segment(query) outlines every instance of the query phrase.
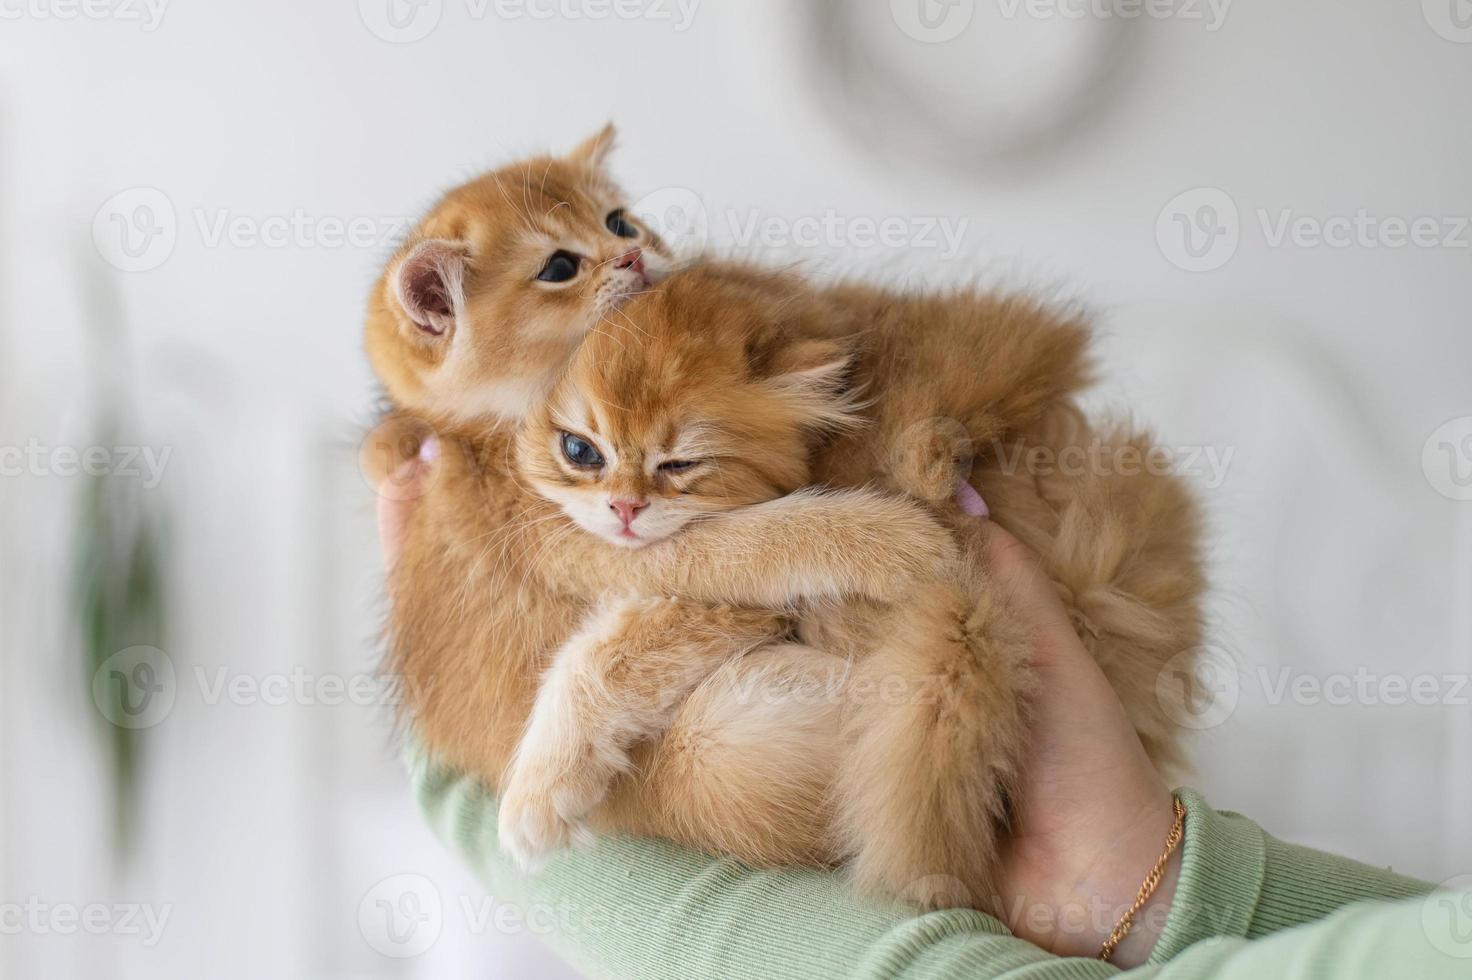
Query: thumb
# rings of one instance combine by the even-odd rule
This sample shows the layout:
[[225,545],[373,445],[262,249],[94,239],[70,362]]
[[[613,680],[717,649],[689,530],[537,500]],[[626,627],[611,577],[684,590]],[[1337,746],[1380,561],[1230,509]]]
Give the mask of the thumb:
[[1059,595],[1058,589],[1043,569],[1036,553],[1020,540],[995,522],[988,519],[979,530],[983,545],[983,555],[994,586],[1002,591],[1014,612],[1042,639],[1069,639],[1076,645],[1077,639],[1069,613]]
[[432,464],[438,453],[438,440],[432,435],[424,439],[417,454],[403,460],[377,484],[376,513],[379,538],[386,570],[391,571],[400,557],[407,528],[417,502],[424,492]]

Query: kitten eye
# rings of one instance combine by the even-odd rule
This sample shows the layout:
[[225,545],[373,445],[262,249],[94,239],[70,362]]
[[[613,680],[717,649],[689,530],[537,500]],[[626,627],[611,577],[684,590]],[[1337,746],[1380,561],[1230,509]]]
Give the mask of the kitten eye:
[[564,250],[559,250],[550,257],[536,278],[541,281],[556,283],[565,282],[574,278],[578,273],[581,260],[578,255]]
[[560,438],[560,444],[562,452],[566,459],[575,466],[586,468],[602,467],[604,460],[600,453],[587,441],[570,433],[563,432]]
[[657,469],[662,472],[679,472],[686,471],[693,468],[699,464],[699,460],[670,460],[659,464]]
[[619,237],[628,238],[637,238],[640,233],[638,228],[627,220],[625,209],[619,209],[610,213],[607,217],[605,223],[608,230]]

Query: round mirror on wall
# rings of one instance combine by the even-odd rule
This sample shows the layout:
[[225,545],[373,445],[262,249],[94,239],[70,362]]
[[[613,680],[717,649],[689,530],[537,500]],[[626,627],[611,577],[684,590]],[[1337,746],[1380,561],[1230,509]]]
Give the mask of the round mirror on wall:
[[859,142],[888,157],[922,161],[952,170],[999,169],[1031,163],[1079,131],[1100,109],[1121,61],[1130,22],[1094,15],[1078,0],[883,0],[860,3],[849,0],[803,0],[791,8],[799,20],[800,53],[837,121]]

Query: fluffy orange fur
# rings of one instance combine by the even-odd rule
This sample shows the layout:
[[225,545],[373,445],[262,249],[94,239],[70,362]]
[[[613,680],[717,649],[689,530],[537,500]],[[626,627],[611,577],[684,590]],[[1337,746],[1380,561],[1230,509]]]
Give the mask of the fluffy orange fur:
[[[684,271],[624,308],[622,328],[601,330],[582,344],[564,380],[521,430],[518,461],[526,481],[609,547],[660,547],[709,518],[817,482],[832,486],[880,485],[930,499],[970,552],[948,576],[875,601],[804,604],[795,615],[796,635],[810,647],[841,655],[851,670],[833,690],[836,725],[787,750],[837,762],[819,775],[831,845],[861,885],[894,893],[929,881],[927,900],[978,903],[991,893],[995,845],[1026,738],[1027,646],[981,571],[973,525],[949,505],[958,470],[980,452],[983,469],[1015,457],[990,446],[1043,439],[1054,449],[1095,438],[1065,397],[1085,380],[1083,325],[1026,301],[962,294],[909,298],[850,287],[820,293],[791,278],[742,268],[707,266]],[[1074,566],[1049,563],[1066,584],[1082,584],[1073,608],[1158,761],[1175,761],[1177,745],[1154,681],[1167,659],[1193,645],[1199,630],[1193,517],[1182,487],[1147,476],[1111,482],[1104,473],[1069,486],[1042,509],[1009,501],[999,518],[1046,548],[1045,559],[1084,548],[1093,580],[1076,581]],[[668,647],[646,658],[632,635],[644,627],[614,602],[598,628],[586,630],[555,659],[508,783],[502,807],[502,842],[530,864],[577,833],[614,778],[631,767],[629,748],[665,733],[677,702],[731,653],[732,636],[716,644],[685,640],[673,670]],[[583,466],[560,450],[567,433],[596,447],[599,464]],[[608,501],[622,496],[648,501],[632,524],[610,514]],[[1153,578],[1132,580],[1144,594],[1122,594],[1115,583],[1143,566]],[[649,685],[671,700],[652,713],[643,710]],[[708,612],[691,606],[689,637],[699,637]],[[1119,554],[1121,531],[1133,532],[1140,554]],[[1113,507],[1091,525],[1081,507]],[[766,621],[745,648],[773,638]],[[583,764],[600,746],[599,776]],[[788,549],[809,549],[817,543],[793,538]],[[700,769],[688,760],[679,769],[689,779]]]
[[[599,135],[568,158],[512,167],[451,193],[387,270],[370,303],[367,346],[405,422],[438,429],[444,449],[392,577],[391,666],[405,681],[415,733],[435,754],[503,791],[503,841],[529,863],[586,832],[653,834],[762,863],[848,864],[860,884],[937,903],[986,904],[999,829],[1026,733],[1027,647],[976,558],[975,526],[948,503],[958,470],[984,489],[996,519],[1038,550],[1157,762],[1175,762],[1179,747],[1154,681],[1166,659],[1197,644],[1201,582],[1194,508],[1179,482],[1147,473],[1046,474],[1011,465],[1017,447],[1149,446],[1143,435],[1094,431],[1068,399],[1087,380],[1085,324],[1028,300],[971,293],[906,297],[855,285],[822,290],[757,268],[709,265],[677,274],[656,290],[624,280],[553,290],[531,284],[548,252],[571,247],[613,256],[623,242],[594,240],[616,198],[598,163],[609,136]],[[559,441],[565,431],[594,442],[612,462],[597,472],[569,465]],[[502,247],[550,214],[580,215],[578,230],[527,236],[527,252]],[[612,495],[649,501],[626,536],[608,514]],[[517,435],[503,423],[532,411]],[[565,380],[543,398],[576,351]]]

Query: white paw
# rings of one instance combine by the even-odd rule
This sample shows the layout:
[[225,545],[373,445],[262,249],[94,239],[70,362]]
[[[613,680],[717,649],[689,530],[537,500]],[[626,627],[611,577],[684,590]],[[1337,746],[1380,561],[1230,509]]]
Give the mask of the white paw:
[[529,785],[533,781],[513,777],[500,805],[498,828],[500,847],[526,872],[533,873],[541,870],[556,851],[572,846],[588,846],[595,837],[583,820],[602,798],[604,792],[592,785],[579,786],[575,781],[537,781],[538,785]]
[[541,870],[553,853],[586,836],[586,829],[559,814],[550,797],[544,794],[520,796],[508,793],[501,803],[498,826],[500,846],[524,872],[533,873]]

